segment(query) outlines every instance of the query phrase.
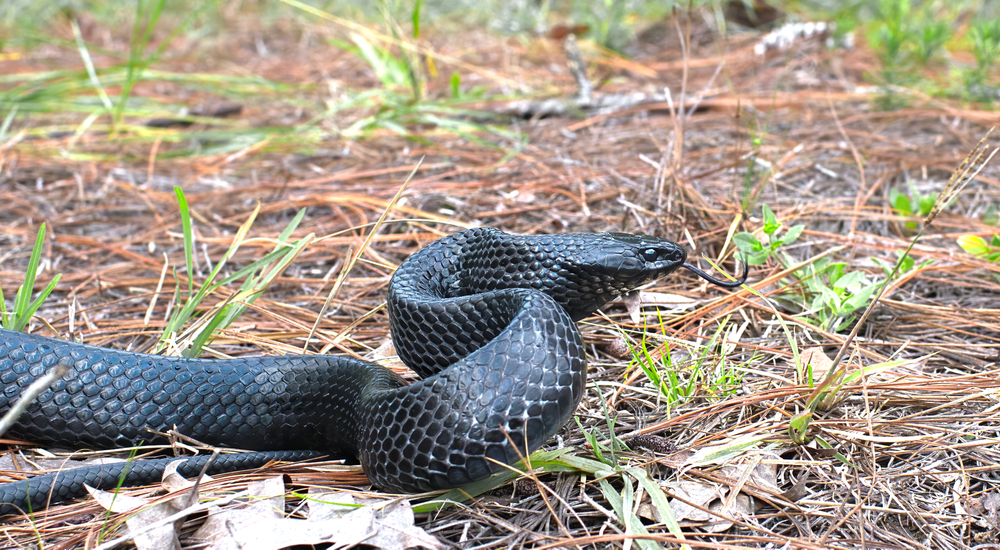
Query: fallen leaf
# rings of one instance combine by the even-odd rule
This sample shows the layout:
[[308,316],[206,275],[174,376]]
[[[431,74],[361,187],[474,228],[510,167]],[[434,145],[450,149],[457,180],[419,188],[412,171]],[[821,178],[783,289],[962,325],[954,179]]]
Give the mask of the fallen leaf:
[[[415,525],[415,519],[412,508],[408,500],[400,499],[390,503],[376,513],[376,535],[364,542],[385,550],[404,550],[409,548],[420,547],[432,549],[442,549],[446,547],[434,537]],[[350,519],[351,515],[346,518]]]
[[211,509],[207,521],[193,536],[208,550],[234,550],[252,548],[256,550],[275,550],[291,546],[333,544],[333,549],[357,545],[362,543],[386,550],[399,550],[418,547],[434,549],[445,548],[437,539],[415,525],[411,505],[404,499],[390,502],[378,501],[369,504],[357,500],[350,494],[343,496],[327,492],[309,492],[308,520],[285,518],[273,495],[285,493],[280,477],[269,480],[269,486],[251,486],[250,506],[242,508]]
[[[656,292],[639,291],[626,294],[621,297],[634,324],[638,324],[642,322],[641,312],[641,308],[646,305],[662,306],[666,308],[665,312],[671,313],[681,311],[688,309],[698,301],[684,296],[672,294]],[[658,318],[651,322],[658,323]]]
[[93,498],[104,508],[116,513],[131,514],[126,521],[129,531],[137,534],[132,540],[138,550],[172,550],[180,547],[178,532],[183,523],[183,518],[148,530],[144,529],[151,524],[159,522],[177,513],[186,501],[186,494],[181,494],[174,498],[154,504],[150,500],[84,486]]
[[[728,492],[728,488],[707,482],[685,480],[663,485],[667,492],[676,496],[668,502],[675,520],[682,525],[697,525],[700,529],[710,532],[722,532],[729,529],[734,524],[727,517],[751,515],[751,499],[745,495],[736,495],[728,510],[723,510]],[[659,523],[664,521],[658,509],[646,500],[637,508],[637,515]]]
[[803,366],[812,365],[812,379],[817,382],[823,380],[827,375],[833,364],[832,359],[819,347],[812,347],[802,351],[800,358]]
[[365,505],[356,500],[353,494],[348,492],[317,488],[313,487],[309,491],[307,499],[309,521],[321,521],[332,518],[342,517]]
[[998,517],[998,510],[1000,510],[1000,496],[995,492],[988,492],[973,501],[974,505],[970,507],[970,511],[979,516],[976,521],[976,525],[988,529],[1000,529],[1000,517]]
[[142,498],[134,497],[116,492],[105,491],[92,487],[88,485],[83,486],[97,502],[101,506],[106,510],[116,513],[129,513],[142,507],[152,502]]
[[743,463],[731,463],[722,467],[721,472],[725,477],[735,482],[743,477],[748,467],[754,466],[747,479],[747,483],[757,489],[765,491],[772,494],[780,494],[781,492],[777,482],[777,476],[775,464],[769,460],[778,460],[780,458],[772,453],[763,453],[762,455],[766,461]]
[[[191,488],[195,485],[195,481],[187,479],[177,472],[178,467],[183,464],[183,460],[178,460],[169,463],[162,474],[161,487],[168,492],[175,492]],[[206,475],[201,478],[202,483],[213,480],[210,476]]]

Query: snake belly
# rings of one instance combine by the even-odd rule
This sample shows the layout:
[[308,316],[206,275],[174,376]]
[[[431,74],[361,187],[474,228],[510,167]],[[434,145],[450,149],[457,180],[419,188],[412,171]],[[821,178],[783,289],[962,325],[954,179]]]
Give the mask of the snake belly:
[[418,492],[451,488],[489,476],[538,448],[570,418],[582,397],[587,372],[584,345],[575,323],[612,299],[683,265],[687,253],[673,242],[660,238],[612,233],[524,236],[484,228],[467,230],[433,242],[404,261],[391,279],[387,301],[392,339],[402,361],[423,378],[410,385],[381,365],[349,358],[320,355],[261,356],[224,360],[165,357],[107,349],[0,329],[0,413],[7,411],[29,384],[59,362],[72,364],[70,372],[44,392],[19,419],[11,434],[37,443],[72,448],[110,448],[157,441],[148,431],[173,429],[208,444],[261,451],[312,450],[335,456],[356,456],[372,484],[387,491]]

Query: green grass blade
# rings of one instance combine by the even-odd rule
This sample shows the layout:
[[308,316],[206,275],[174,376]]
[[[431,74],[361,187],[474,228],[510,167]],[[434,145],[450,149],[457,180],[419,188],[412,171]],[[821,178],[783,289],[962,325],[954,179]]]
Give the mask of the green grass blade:
[[178,203],[179,212],[181,217],[186,271],[188,280],[188,296],[190,297],[194,292],[193,288],[194,282],[193,237],[189,207],[182,189],[180,186],[174,188]]
[[[634,511],[634,489],[629,477],[623,477],[624,485],[622,492],[616,491],[609,481],[605,479],[598,480],[602,492],[621,522],[625,526],[627,534],[650,534]],[[657,550],[661,547],[657,542],[649,539],[635,538],[636,545],[645,550]]]
[[278,246],[283,245],[298,227],[303,219],[306,212],[305,208],[299,210],[295,217],[281,233],[278,238]]
[[[28,297],[30,295],[34,280],[34,273],[31,267],[31,261],[35,256],[35,251],[38,247],[38,239],[37,236],[31,257],[28,268],[25,274],[25,281],[20,285],[16,294],[13,306],[13,311],[15,315],[24,310],[28,303]],[[44,222],[39,229],[40,234],[44,234]],[[34,267],[37,269],[37,265]]]
[[[650,478],[648,472],[640,468],[632,467],[625,470],[631,475],[642,485],[667,528],[675,537],[681,540],[685,538],[682,530],[674,515],[666,495],[661,487]],[[689,548],[686,544],[681,548]]]
[[413,33],[412,35],[414,39],[419,39],[420,33],[420,14],[422,6],[422,0],[416,0],[412,14],[412,19]]
[[46,226],[43,222],[39,228],[27,268],[24,282],[18,290],[15,301],[14,313],[20,325],[23,316],[29,307],[31,294],[32,293],[40,261],[42,249],[44,245],[44,238],[46,230]]
[[56,274],[47,286],[38,295],[34,301],[32,301],[22,315],[17,315],[20,319],[20,326],[14,330],[21,331],[27,324],[41,305],[48,297],[61,279],[61,274]]
[[2,289],[0,286],[0,326],[9,330],[13,330],[11,321],[9,321],[8,313],[4,296]]
[[220,313],[210,318],[208,322],[198,333],[190,346],[182,349],[181,356],[189,358],[196,358],[200,355],[204,346],[217,328],[222,324],[225,318],[224,313],[228,310],[230,306],[224,306]]
[[8,132],[13,122],[18,111],[19,106],[15,104],[16,105],[11,106],[9,112],[0,126],[0,141],[6,141],[7,132]]
[[[246,240],[247,235],[260,210],[259,203],[246,221],[241,225],[228,249],[214,267],[197,291],[193,291],[193,277],[189,278],[189,293],[187,298],[171,317],[156,348],[160,352],[166,347],[171,336],[179,334],[182,328],[194,317],[205,298],[220,288],[240,279],[244,279],[239,291],[229,297],[223,305],[212,309],[203,316],[199,327],[193,328],[186,333],[195,335],[187,346],[178,343],[184,357],[195,357],[200,355],[205,344],[212,339],[214,332],[226,328],[246,310],[314,239],[313,233],[290,245],[285,244],[304,218],[305,210],[301,209],[279,235],[274,250],[252,263],[221,279],[218,278],[224,267]],[[190,232],[193,236],[187,204],[181,191],[178,196],[186,242]]]
[[71,26],[78,50],[92,84],[107,111],[112,111],[115,107],[101,84],[91,57],[82,36],[76,19],[71,19]]
[[29,323],[35,313],[52,292],[61,278],[60,274],[55,275],[49,283],[38,295],[33,301],[31,297],[39,268],[46,230],[46,226],[44,223],[39,227],[25,274],[24,282],[18,289],[14,302],[12,310],[8,311],[1,290],[0,294],[0,325],[10,330],[22,331]]
[[159,0],[145,19],[146,23],[144,29],[142,23],[144,19],[143,15],[145,4],[144,0],[140,0],[136,3],[135,18],[130,45],[129,59],[126,65],[127,69],[125,81],[121,88],[121,94],[113,118],[115,128],[121,123],[124,107],[135,85],[142,77],[145,69],[154,59],[143,60],[143,53],[148,45],[166,0]]

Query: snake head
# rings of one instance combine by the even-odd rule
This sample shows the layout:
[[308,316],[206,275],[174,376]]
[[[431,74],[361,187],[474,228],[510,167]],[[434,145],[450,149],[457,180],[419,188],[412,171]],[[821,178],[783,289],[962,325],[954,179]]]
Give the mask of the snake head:
[[550,270],[547,277],[553,279],[552,283],[540,287],[561,303],[574,320],[580,320],[612,300],[635,289],[644,284],[674,271],[684,265],[687,255],[684,249],[672,241],[651,236],[620,233],[604,233],[584,235],[567,235],[552,237],[557,245],[552,248],[562,251],[555,262],[558,267]]
[[[680,268],[688,269],[713,284],[728,288],[738,287],[746,281],[748,269],[745,263],[742,277],[733,281],[724,281],[715,278],[687,262],[687,251],[673,241],[652,236],[621,233],[603,233],[583,237],[584,246],[576,248],[571,260],[564,265],[560,274],[569,284],[557,295],[553,293],[575,320],[580,320],[616,297],[627,293],[653,280],[671,273]],[[578,236],[567,236],[572,239]]]
[[607,233],[606,245],[595,247],[596,262],[603,274],[624,285],[622,289],[631,290],[637,286],[672,272],[680,267],[685,263],[687,256],[686,250],[670,240],[644,235],[638,235],[623,233]]

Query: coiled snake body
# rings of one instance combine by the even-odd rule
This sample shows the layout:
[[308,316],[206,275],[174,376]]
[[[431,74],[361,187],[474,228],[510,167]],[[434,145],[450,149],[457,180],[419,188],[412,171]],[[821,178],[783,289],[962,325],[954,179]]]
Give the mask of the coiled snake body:
[[[295,450],[358,458],[371,483],[387,491],[414,492],[450,488],[487,477],[539,447],[569,419],[581,399],[586,378],[585,350],[576,322],[616,297],[683,266],[719,285],[733,287],[746,280],[724,283],[685,263],[686,251],[673,242],[653,237],[611,233],[534,236],[509,235],[493,229],[470,229],[439,240],[414,253],[393,275],[388,292],[390,329],[399,358],[423,378],[409,385],[385,367],[355,359],[320,355],[248,357],[229,360],[187,359],[123,352],[0,329],[0,413],[5,412],[28,385],[56,363],[70,361],[74,367],[28,408],[11,433],[38,443],[77,448],[112,448],[152,440],[146,428],[161,431],[175,427],[179,432],[209,444],[262,451]],[[80,494],[79,482],[116,485],[121,471],[105,468],[98,474],[61,473],[66,482],[42,476],[0,487],[0,515],[40,508],[50,501]],[[158,472],[128,476],[124,483],[149,482]],[[260,454],[260,461],[309,455]]]

